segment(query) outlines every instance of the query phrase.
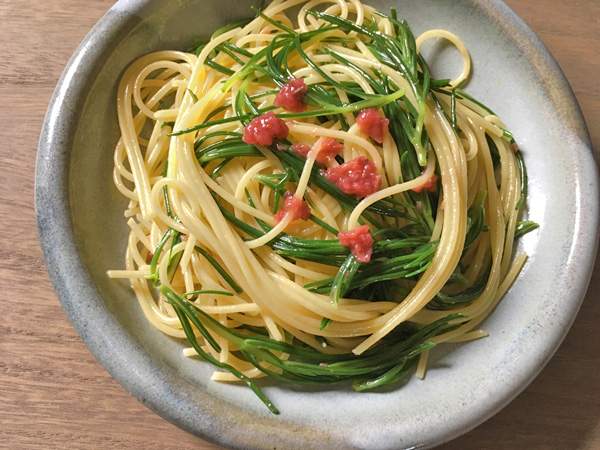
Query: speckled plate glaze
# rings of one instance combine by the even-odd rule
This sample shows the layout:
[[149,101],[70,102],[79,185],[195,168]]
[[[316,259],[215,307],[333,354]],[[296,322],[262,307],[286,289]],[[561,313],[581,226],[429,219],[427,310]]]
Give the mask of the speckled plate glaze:
[[[445,28],[460,34],[474,57],[474,75],[468,89],[498,112],[518,139],[530,171],[529,212],[542,228],[526,237],[520,245],[531,256],[520,277],[485,326],[492,337],[436,353],[425,383],[414,379],[400,390],[383,393],[356,394],[347,389],[308,391],[273,385],[265,389],[283,413],[279,416],[270,415],[245,386],[209,382],[210,369],[206,364],[181,357],[182,343],[166,337],[147,323],[126,283],[109,281],[105,275],[106,269],[122,267],[127,228],[121,213],[126,202],[112,185],[112,153],[118,134],[115,106],[116,85],[125,67],[138,56],[157,49],[184,48],[222,24],[249,15],[251,1],[234,0],[124,1],[119,1],[91,31],[69,62],[53,96],[40,139],[36,179],[36,204],[40,235],[51,277],[66,312],[94,355],[127,390],[163,417],[196,434],[226,446],[239,448],[366,449],[420,448],[433,446],[468,431],[500,410],[534,378],[558,347],[575,317],[589,281],[596,249],[598,218],[598,185],[596,168],[582,116],[571,91],[558,66],[532,31],[503,2],[486,0],[372,0],[367,2],[385,11],[394,4],[417,33],[429,28]],[[437,72],[455,69],[451,51],[442,47],[429,47],[428,54]]]

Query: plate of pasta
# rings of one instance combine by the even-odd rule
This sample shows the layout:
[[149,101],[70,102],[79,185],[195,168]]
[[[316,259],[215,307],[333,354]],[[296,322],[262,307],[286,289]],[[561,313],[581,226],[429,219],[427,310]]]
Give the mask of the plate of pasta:
[[275,0],[268,2],[191,2],[119,1],[92,30],[67,67],[52,100],[40,142],[36,180],[36,204],[41,239],[52,278],[68,315],[94,354],[127,389],[164,417],[203,437],[236,448],[418,448],[434,446],[467,431],[500,410],[532,380],[555,351],[573,321],[587,287],[596,252],[598,191],[596,168],[579,108],[561,71],[535,35],[503,3],[331,0]]

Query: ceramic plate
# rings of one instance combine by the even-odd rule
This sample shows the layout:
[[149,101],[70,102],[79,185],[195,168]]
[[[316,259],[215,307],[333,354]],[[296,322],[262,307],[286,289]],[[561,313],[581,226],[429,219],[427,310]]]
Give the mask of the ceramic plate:
[[[475,69],[468,90],[498,112],[518,139],[530,171],[529,216],[542,226],[525,237],[520,245],[531,255],[523,271],[494,314],[484,325],[491,337],[436,353],[425,382],[413,378],[404,388],[392,392],[360,394],[345,388],[309,391],[268,384],[266,391],[283,413],[273,417],[245,386],[209,382],[210,366],[181,356],[182,342],[171,339],[149,326],[126,282],[109,281],[104,271],[122,266],[127,229],[122,213],[126,203],[112,184],[113,149],[118,137],[115,99],[118,80],[127,65],[140,55],[159,49],[186,48],[222,24],[251,15],[250,0],[201,0],[169,1],[133,0],[118,2],[92,30],[68,63],[51,102],[39,146],[36,180],[36,202],[40,235],[49,271],[64,308],[91,351],[123,386],[160,415],[199,436],[237,448],[370,449],[429,447],[450,439],[471,429],[501,409],[533,379],[555,351],[575,318],[589,280],[595,255],[598,219],[598,188],[596,168],[582,116],[571,91],[560,70],[534,33],[503,2],[483,0],[372,0],[367,2],[384,11],[395,5],[417,33],[429,28],[446,28],[462,36],[472,55]],[[427,54],[436,75],[451,75],[457,68],[455,55],[447,47],[429,46]]]

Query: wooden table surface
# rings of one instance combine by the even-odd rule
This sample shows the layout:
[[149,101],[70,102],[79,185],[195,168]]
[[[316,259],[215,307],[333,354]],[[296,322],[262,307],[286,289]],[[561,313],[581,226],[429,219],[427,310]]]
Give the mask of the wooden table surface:
[[[148,410],[122,389],[93,358],[67,320],[48,279],[37,240],[33,203],[34,165],[38,135],[50,95],[67,59],[90,28],[112,4],[111,0],[0,0],[0,195],[0,289],[1,293],[0,350],[0,448],[15,449],[214,449],[218,448],[179,429]],[[448,449],[600,449],[600,439],[600,268],[598,264],[588,294],[578,318],[558,353],[528,389],[499,414],[471,432],[444,447]],[[584,112],[595,148],[600,150],[600,0],[509,0],[510,4],[540,36],[560,63],[572,85]]]

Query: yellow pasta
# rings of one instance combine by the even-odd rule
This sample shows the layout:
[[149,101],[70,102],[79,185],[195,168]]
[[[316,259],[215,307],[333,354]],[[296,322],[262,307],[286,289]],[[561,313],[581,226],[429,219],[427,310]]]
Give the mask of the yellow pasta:
[[[143,56],[130,66],[119,84],[117,102],[121,137],[115,148],[114,181],[129,203],[124,213],[130,230],[124,269],[108,271],[109,277],[129,279],[148,322],[170,336],[186,337],[191,346],[183,354],[207,360],[219,368],[212,378],[219,381],[245,380],[273,412],[277,411],[251,379],[267,375],[294,383],[330,383],[350,380],[359,392],[395,382],[414,367],[423,379],[430,349],[444,342],[462,342],[486,336],[479,327],[514,281],[526,260],[523,254],[513,259],[514,239],[537,226],[521,218],[526,192],[526,178],[522,158],[507,127],[486,107],[460,89],[472,71],[469,53],[459,37],[447,30],[430,30],[415,38],[406,23],[355,0],[274,0],[255,18],[216,33],[194,53],[162,51]],[[458,49],[464,68],[455,80],[435,80],[418,52],[424,40],[446,38]]]

